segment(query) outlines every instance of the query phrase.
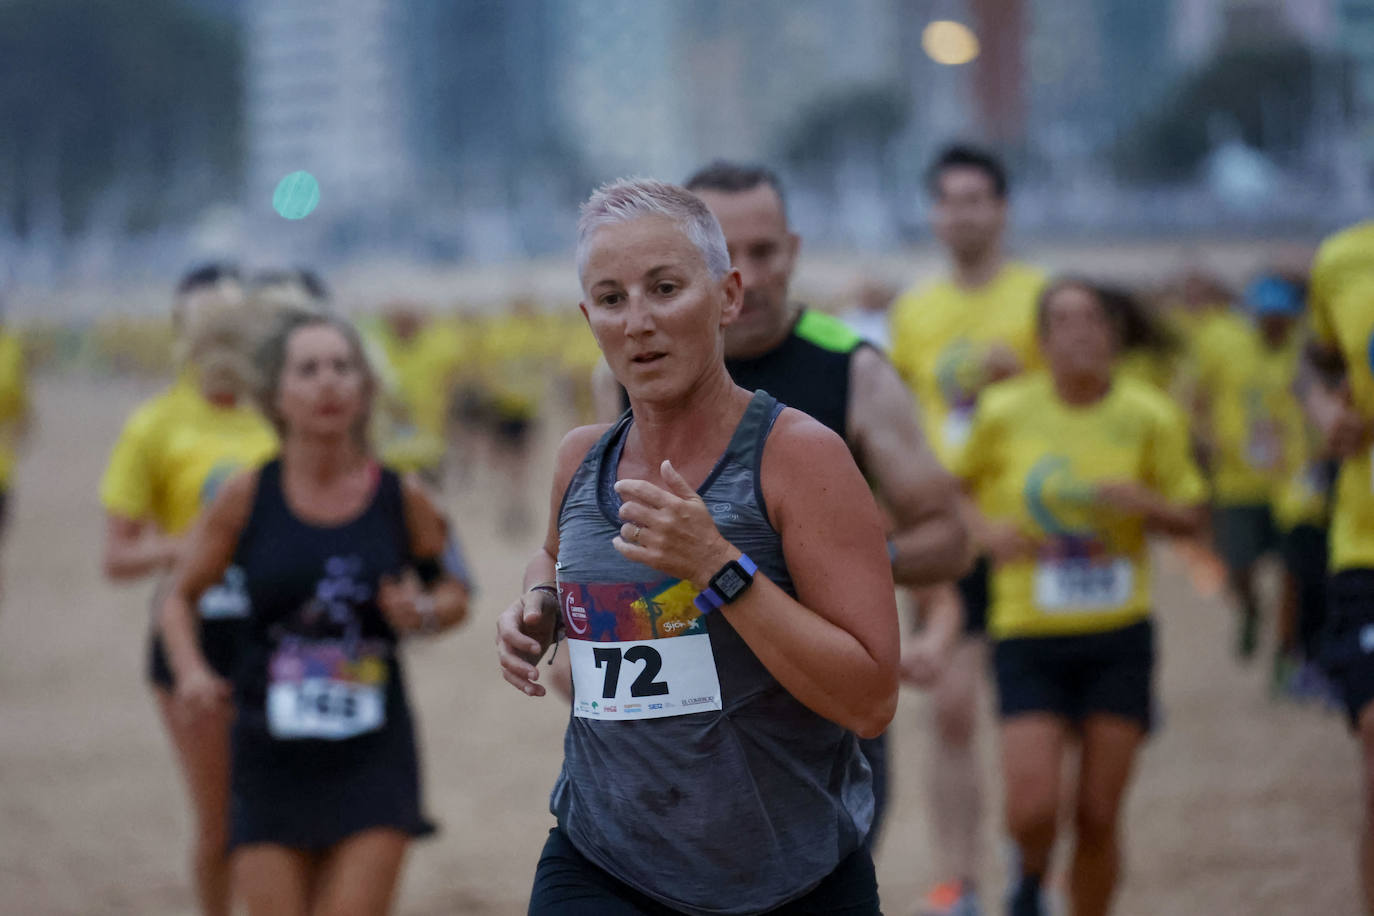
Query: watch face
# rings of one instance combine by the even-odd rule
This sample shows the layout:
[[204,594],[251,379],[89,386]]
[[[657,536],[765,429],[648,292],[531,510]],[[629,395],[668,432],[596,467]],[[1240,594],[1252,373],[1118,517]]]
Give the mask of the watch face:
[[750,581],[743,572],[742,568],[732,561],[720,572],[712,583],[727,601],[732,601],[745,590]]

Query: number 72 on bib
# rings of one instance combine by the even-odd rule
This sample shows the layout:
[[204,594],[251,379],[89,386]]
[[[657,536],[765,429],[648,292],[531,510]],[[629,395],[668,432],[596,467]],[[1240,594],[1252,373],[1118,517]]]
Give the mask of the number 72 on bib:
[[633,642],[597,642],[575,639],[567,640],[574,685],[574,715],[584,718],[607,720],[642,719],[690,714],[721,708],[720,689],[709,634],[701,633],[670,638]]

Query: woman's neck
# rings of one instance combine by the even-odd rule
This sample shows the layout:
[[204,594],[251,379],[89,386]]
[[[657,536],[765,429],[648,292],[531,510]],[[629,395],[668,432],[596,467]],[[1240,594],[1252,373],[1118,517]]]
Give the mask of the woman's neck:
[[1111,387],[1111,372],[1093,372],[1057,373],[1053,376],[1054,384],[1058,397],[1067,404],[1074,406],[1084,406],[1095,403],[1105,397]]
[[747,406],[749,396],[735,385],[721,362],[683,397],[668,403],[632,401],[634,424],[631,433],[641,457],[652,469],[657,469],[664,459],[672,458],[679,469],[693,458],[702,456],[706,450],[716,450],[719,439],[731,435]]
[[354,471],[367,460],[367,456],[350,435],[320,437],[299,435],[287,436],[283,443],[281,453],[283,468],[289,468],[295,478],[307,478],[321,484],[328,484]]

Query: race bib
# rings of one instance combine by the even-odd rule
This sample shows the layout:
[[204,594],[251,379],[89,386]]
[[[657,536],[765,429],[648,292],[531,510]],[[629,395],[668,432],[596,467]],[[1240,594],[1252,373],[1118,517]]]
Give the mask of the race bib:
[[1134,565],[1129,559],[1120,557],[1066,558],[1040,561],[1036,567],[1034,577],[1034,595],[1036,606],[1049,612],[1076,612],[1110,610],[1126,604],[1134,593]]
[[945,441],[948,446],[955,449],[962,448],[966,442],[971,430],[974,413],[974,407],[955,407],[950,410],[943,424],[943,432]]
[[363,641],[351,658],[341,640],[304,641],[292,640],[284,643],[271,658],[267,699],[267,715],[269,731],[273,737],[286,740],[307,738],[333,740],[352,738],[382,728],[386,721],[386,685],[389,665],[385,643]]
[[722,708],[720,685],[706,622],[692,602],[696,593],[689,582],[671,580],[654,586],[559,583],[575,697],[573,712],[577,717],[606,720],[643,719],[682,715]]
[[198,609],[202,620],[213,620],[243,619],[250,615],[251,607],[246,585],[246,576],[239,566],[230,566],[221,582],[204,592],[199,602]]

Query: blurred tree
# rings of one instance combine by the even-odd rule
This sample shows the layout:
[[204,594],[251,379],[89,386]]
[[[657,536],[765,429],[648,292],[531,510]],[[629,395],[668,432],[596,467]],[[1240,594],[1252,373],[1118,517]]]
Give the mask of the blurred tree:
[[909,112],[907,101],[897,88],[886,86],[857,86],[824,96],[805,108],[790,126],[783,131],[780,144],[783,157],[795,167],[832,166],[856,147],[879,151],[889,143],[904,126]]
[[828,213],[840,214],[839,223],[848,225],[849,241],[856,244],[881,244],[880,237],[899,223],[898,205],[890,189],[900,186],[895,142],[910,116],[910,102],[900,88],[888,85],[856,85],[822,96],[802,110],[798,118],[781,131],[776,145],[788,174],[824,196]]
[[1247,145],[1259,149],[1278,162],[1290,161],[1302,152],[1313,130],[1330,126],[1316,123],[1322,111],[1330,111],[1333,101],[1340,111],[1350,111],[1351,83],[1344,60],[1292,42],[1226,47],[1203,67],[1183,78],[1154,110],[1120,138],[1112,155],[1120,177],[1137,181],[1176,181],[1190,178],[1221,138],[1218,131],[1231,132]]
[[0,216],[18,236],[40,231],[75,233],[95,220],[115,229],[147,229],[166,220],[194,216],[205,204],[237,198],[241,159],[241,53],[237,29],[177,0],[141,0],[137,3],[110,3],[99,0],[13,0],[0,4]]

